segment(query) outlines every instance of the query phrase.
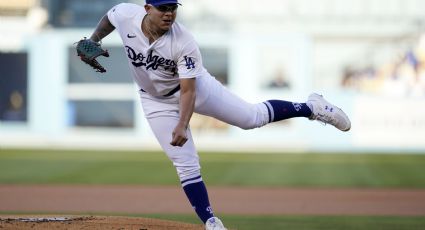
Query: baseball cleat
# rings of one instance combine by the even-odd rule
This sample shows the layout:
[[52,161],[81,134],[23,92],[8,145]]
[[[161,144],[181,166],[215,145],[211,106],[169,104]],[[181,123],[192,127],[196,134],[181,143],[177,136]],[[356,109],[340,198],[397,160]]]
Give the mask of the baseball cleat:
[[205,228],[207,230],[227,230],[224,226],[222,222],[219,218],[215,217],[211,217],[206,221]]
[[347,115],[339,108],[325,100],[322,95],[314,93],[308,97],[307,104],[312,111],[312,116],[311,114],[310,120],[316,120],[322,122],[326,124],[330,124],[342,131],[348,131],[351,127],[351,123]]

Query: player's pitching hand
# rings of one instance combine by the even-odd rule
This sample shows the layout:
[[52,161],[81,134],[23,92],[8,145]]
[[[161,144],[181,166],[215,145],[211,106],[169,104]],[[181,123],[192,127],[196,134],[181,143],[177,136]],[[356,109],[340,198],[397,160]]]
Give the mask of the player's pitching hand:
[[177,125],[172,134],[172,140],[170,144],[173,146],[177,146],[182,147],[187,141],[188,140],[187,135],[187,129],[186,127],[181,125]]

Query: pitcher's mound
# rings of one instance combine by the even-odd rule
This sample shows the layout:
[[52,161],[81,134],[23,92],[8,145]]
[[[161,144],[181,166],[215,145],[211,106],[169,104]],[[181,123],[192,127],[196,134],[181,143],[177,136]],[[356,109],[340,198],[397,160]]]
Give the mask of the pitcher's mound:
[[190,224],[172,221],[144,218],[128,217],[106,216],[59,216],[53,215],[47,216],[34,215],[30,216],[0,216],[0,230],[24,229],[22,230],[53,229],[61,230],[65,229],[69,230],[78,229],[111,230],[128,230],[178,230],[182,229],[195,230],[202,230],[205,228],[201,225]]

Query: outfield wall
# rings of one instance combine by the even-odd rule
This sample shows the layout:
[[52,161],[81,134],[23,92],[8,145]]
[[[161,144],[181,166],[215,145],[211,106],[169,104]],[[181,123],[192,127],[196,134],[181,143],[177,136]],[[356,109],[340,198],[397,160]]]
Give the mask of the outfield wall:
[[[303,119],[294,119],[254,130],[246,131],[203,117],[195,115],[191,123],[197,145],[200,150],[302,152],[320,151],[343,152],[362,152],[366,151],[383,152],[423,152],[425,148],[425,88],[417,90],[413,94],[411,89],[399,90],[402,81],[393,83],[399,87],[391,88],[381,78],[365,83],[362,77],[362,84],[374,85],[371,91],[369,86],[364,90],[354,87],[320,87],[317,77],[313,77],[314,67],[313,53],[317,48],[312,38],[304,34],[290,33],[278,33],[266,36],[249,34],[245,31],[237,31],[230,34],[208,33],[195,33],[201,49],[226,50],[227,69],[226,84],[234,92],[252,103],[279,98],[300,102],[305,101],[309,93],[315,91],[323,94],[332,101],[344,108],[352,120],[352,131],[343,133],[329,126],[325,126]],[[126,65],[126,57],[124,51],[119,48],[120,42],[116,33],[104,41],[103,46],[114,48],[114,60],[100,59],[110,71],[105,75],[95,73],[86,65],[79,62],[73,48],[75,40],[88,35],[90,30],[54,30],[32,35],[26,38],[26,49],[28,53],[28,116],[27,123],[0,121],[0,147],[34,147],[126,149],[160,149],[157,144],[144,118],[139,103],[136,86],[132,83]],[[291,87],[267,87],[267,81],[272,79],[274,71],[282,66]]]

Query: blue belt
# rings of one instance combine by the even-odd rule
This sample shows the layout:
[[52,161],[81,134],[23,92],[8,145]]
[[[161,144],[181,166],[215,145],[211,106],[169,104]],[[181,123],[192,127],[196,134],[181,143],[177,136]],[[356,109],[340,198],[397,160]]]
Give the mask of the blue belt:
[[[177,86],[177,87],[172,90],[168,93],[162,96],[164,97],[168,97],[173,95],[180,90],[180,85]],[[140,91],[145,92],[146,92],[145,90],[141,89],[140,90]]]

